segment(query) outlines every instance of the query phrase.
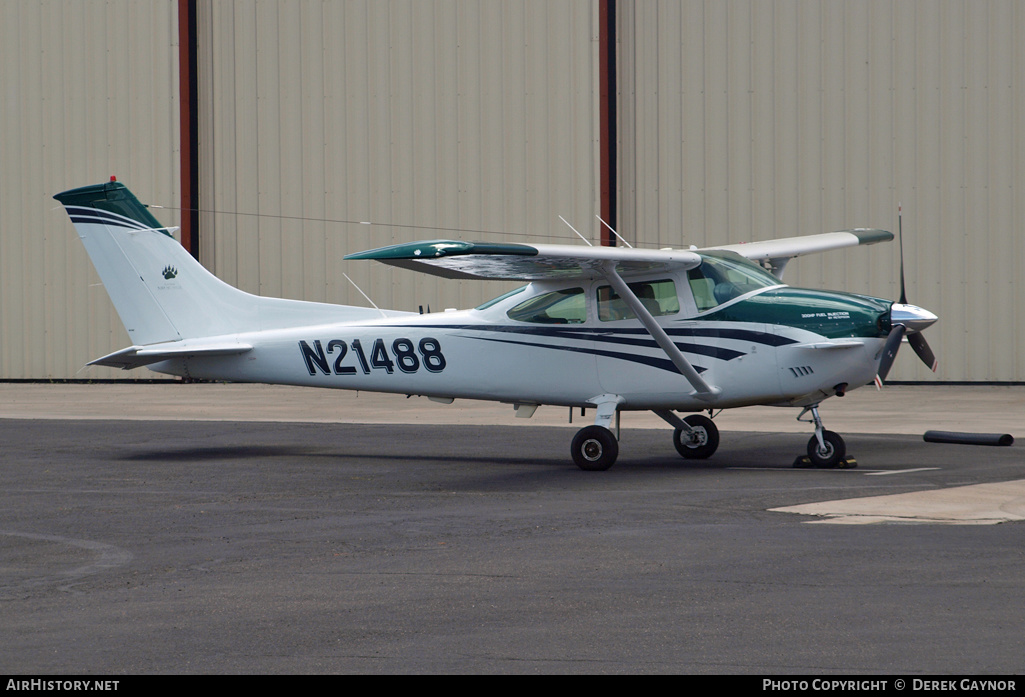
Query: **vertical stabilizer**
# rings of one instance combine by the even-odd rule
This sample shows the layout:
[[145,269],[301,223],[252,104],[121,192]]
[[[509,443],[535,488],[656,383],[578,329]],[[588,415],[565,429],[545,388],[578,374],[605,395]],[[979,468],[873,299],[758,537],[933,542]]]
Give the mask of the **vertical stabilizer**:
[[381,313],[374,309],[254,296],[228,285],[212,274],[185,250],[123,184],[111,182],[69,190],[55,196],[65,207],[134,345],[141,346],[157,343],[319,323],[352,321],[380,317]]
[[66,191],[53,197],[64,205],[133,343],[139,345],[183,339],[183,335],[167,305],[177,304],[169,298],[181,290],[178,275],[184,272],[193,272],[198,264],[173,238],[124,185],[113,181]]

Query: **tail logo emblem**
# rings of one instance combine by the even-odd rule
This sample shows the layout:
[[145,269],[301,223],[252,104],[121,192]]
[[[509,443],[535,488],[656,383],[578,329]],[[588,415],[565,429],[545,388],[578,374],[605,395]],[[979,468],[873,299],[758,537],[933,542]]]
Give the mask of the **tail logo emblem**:
[[165,280],[174,279],[177,275],[177,271],[173,266],[167,265],[163,271],[162,274]]

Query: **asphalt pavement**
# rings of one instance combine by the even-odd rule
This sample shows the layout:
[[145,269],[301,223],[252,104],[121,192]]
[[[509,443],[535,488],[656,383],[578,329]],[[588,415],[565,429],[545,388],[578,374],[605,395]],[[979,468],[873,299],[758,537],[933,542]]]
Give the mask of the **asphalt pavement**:
[[900,386],[858,390],[823,406],[827,426],[844,434],[858,467],[833,471],[793,468],[811,432],[789,409],[742,409],[720,415],[721,447],[707,462],[682,461],[662,421],[644,414],[625,414],[619,460],[609,472],[581,472],[568,457],[572,432],[591,420],[543,406],[530,420],[514,418],[511,406],[466,402],[442,405],[416,398],[241,385],[0,383],[3,488],[0,492],[0,601],[4,640],[0,672],[21,674],[472,673],[935,675],[1020,673],[1025,653],[1025,560],[1020,539],[1025,461],[1021,448],[924,443],[923,430],[1023,433],[1025,387]]
[[[457,400],[451,404],[439,404],[423,397],[269,385],[164,381],[153,383],[52,383],[18,382],[0,383],[0,418],[31,419],[156,419],[305,422],[310,423],[369,423],[465,425],[570,426],[578,428],[593,422],[593,411],[583,418],[563,407],[540,406],[531,419],[515,419],[512,405],[472,400]],[[1025,386],[893,385],[880,390],[866,386],[823,402],[821,412],[827,428],[840,433],[919,434],[932,430],[1008,433],[1025,437]],[[715,417],[721,430],[810,433],[812,428],[795,420],[800,410],[790,408],[751,407],[723,411]],[[649,412],[627,412],[623,416],[623,427],[666,429],[666,423]]]

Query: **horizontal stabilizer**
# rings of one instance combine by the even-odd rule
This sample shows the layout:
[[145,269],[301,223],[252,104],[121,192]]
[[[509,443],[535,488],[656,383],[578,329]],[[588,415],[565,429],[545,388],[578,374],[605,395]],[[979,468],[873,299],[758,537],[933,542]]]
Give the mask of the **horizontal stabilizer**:
[[99,365],[127,370],[171,359],[212,356],[238,355],[252,350],[253,346],[229,341],[223,343],[189,344],[178,342],[145,346],[131,346],[87,363],[89,365]]

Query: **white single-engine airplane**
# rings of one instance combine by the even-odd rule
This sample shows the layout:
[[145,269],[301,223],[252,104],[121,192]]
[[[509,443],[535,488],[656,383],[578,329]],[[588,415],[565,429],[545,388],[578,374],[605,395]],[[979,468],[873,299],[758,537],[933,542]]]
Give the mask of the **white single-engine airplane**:
[[935,371],[936,360],[920,332],[938,319],[930,312],[907,304],[903,289],[900,302],[844,293],[794,288],[781,283],[784,266],[793,256],[892,240],[890,231],[859,229],[704,249],[666,250],[538,244],[500,244],[437,240],[401,244],[349,255],[345,259],[368,259],[448,278],[521,280],[529,283],[471,310],[423,314],[254,296],[223,283],[198,263],[121,183],[112,181],[67,191],[54,196],[64,205],[132,341],[133,345],[89,363],[128,369],[145,366],[157,372],[190,378],[296,385],[422,395],[447,403],[458,397],[513,403],[518,416],[529,416],[541,404],[595,409],[595,423],[580,430],[572,441],[572,459],[584,470],[606,470],[618,458],[618,418],[621,411],[651,410],[674,427],[674,444],[683,458],[704,459],[714,454],[720,439],[714,421],[698,412],[753,405],[801,406],[815,428],[806,451],[815,467],[836,467],[845,461],[846,448],[842,437],[823,428],[818,407],[827,398],[886,377],[904,335],[917,353]]

